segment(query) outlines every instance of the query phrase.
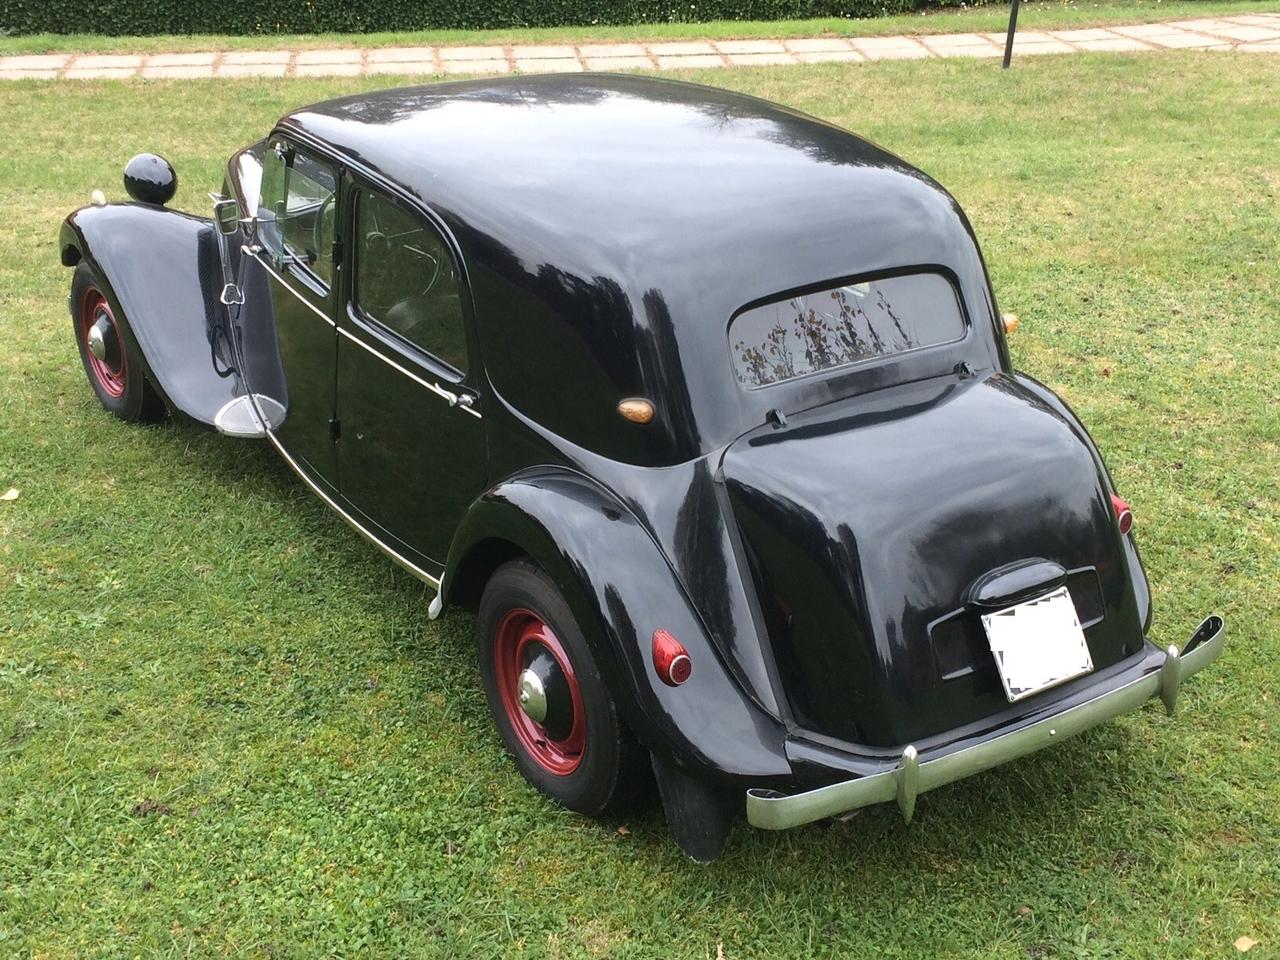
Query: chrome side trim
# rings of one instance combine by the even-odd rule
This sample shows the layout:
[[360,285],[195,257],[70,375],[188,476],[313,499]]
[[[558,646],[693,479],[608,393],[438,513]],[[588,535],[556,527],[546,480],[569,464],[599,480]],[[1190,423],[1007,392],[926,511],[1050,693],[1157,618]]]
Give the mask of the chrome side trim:
[[297,462],[285,449],[273,432],[267,431],[267,438],[286,462],[311,490],[366,540],[419,579],[438,589],[440,585],[440,580],[404,557],[373,534],[362,525],[311,479]]
[[338,333],[365,350],[405,376],[444,399],[451,405],[477,418],[482,418],[481,413],[473,408],[470,396],[451,392],[430,381],[426,380],[374,348],[342,327],[338,327]]
[[1176,701],[1177,687],[1187,678],[1211,664],[1220,654],[1224,645],[1223,620],[1212,615],[1203,621],[1180,656],[1173,647],[1161,667],[1127,684],[1049,718],[976,745],[930,760],[919,761],[914,748],[908,745],[898,766],[866,777],[844,781],[794,795],[759,788],[746,791],[747,820],[752,826],[772,830],[788,829],[875,803],[897,800],[905,819],[910,822],[917,794],[956,781],[1033,752],[1134,709],[1157,695],[1168,705]]
[[297,290],[278,272],[260,256],[260,248],[245,245],[241,247],[242,253],[252,257],[273,277],[302,303],[306,307],[327,323],[332,328],[336,328],[336,324],[329,316],[319,309]]

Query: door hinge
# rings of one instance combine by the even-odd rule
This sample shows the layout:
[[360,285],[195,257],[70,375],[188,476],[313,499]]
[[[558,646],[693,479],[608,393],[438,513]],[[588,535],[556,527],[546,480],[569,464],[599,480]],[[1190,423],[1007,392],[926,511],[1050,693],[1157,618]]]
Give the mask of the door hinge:
[[336,417],[334,417],[329,420],[329,436],[331,441],[339,441],[341,430],[340,420]]
[[342,264],[343,252],[343,244],[341,239],[334,239],[331,252],[333,265],[338,266]]

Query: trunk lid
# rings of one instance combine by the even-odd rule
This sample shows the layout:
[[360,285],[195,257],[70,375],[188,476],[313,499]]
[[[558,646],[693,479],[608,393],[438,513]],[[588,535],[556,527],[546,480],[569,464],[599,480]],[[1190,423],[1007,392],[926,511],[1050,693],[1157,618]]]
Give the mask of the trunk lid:
[[[892,387],[793,415],[785,426],[765,425],[731,443],[723,460],[724,481],[745,548],[787,698],[798,724],[812,732],[871,747],[890,747],[925,739],[1009,708],[981,627],[974,597],[995,581],[1026,585],[1042,569],[1064,573],[1085,630],[1096,672],[1141,649],[1142,627],[1125,550],[1110,507],[1109,492],[1081,428],[1010,377],[1000,373],[981,379],[939,378]],[[1031,697],[1029,703],[1054,695],[1051,689]]]

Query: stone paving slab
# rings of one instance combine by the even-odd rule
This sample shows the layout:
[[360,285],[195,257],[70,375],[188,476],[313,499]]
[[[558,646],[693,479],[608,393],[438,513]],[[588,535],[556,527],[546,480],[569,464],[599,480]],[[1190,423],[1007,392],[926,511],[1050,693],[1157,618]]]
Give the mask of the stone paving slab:
[[208,53],[193,53],[159,54],[148,56],[146,63],[147,68],[172,67],[212,67],[218,55],[209,51]]
[[294,70],[294,76],[361,76],[364,72],[363,65],[359,63],[322,63],[318,64],[298,64]]
[[5,57],[0,63],[0,68],[12,71],[61,69],[71,59],[69,55],[26,55]]
[[[307,49],[149,54],[29,54],[0,57],[0,79],[193,79],[219,77],[351,76],[397,74],[416,76],[598,71],[645,69],[683,69],[950,57],[997,57],[1003,52],[1004,33],[977,33],[849,38],[829,37],[736,40],[482,46]],[[1087,52],[1139,53],[1166,49],[1229,50],[1253,53],[1280,53],[1280,13],[1256,13],[1108,27],[1018,32],[1014,56]]]
[[355,49],[320,49],[318,50],[306,50],[298,52],[294,60],[295,65],[358,64],[362,62],[362,51]]
[[608,58],[615,57],[632,57],[641,56],[648,57],[648,52],[644,44],[638,43],[621,43],[617,44],[585,44],[578,47],[579,55],[585,58],[592,57]]
[[[224,63],[217,67],[215,75],[219,77],[284,77],[287,69],[287,63]],[[68,77],[71,71],[67,73]]]
[[413,62],[406,61],[392,62],[373,62],[366,64],[365,71],[366,75],[394,75],[415,76],[438,75],[441,71],[432,60]]
[[287,65],[295,54],[289,51],[234,51],[223,54],[222,60],[224,64],[240,65],[245,64],[280,64]]
[[1226,48],[1232,46],[1229,42],[1201,34],[1184,32],[1179,34],[1153,38],[1148,38],[1148,42],[1154,46],[1173,49],[1217,48]]
[[850,41],[843,38],[820,38],[808,39],[803,38],[799,39],[789,39],[783,42],[787,50],[797,54],[812,53],[843,52],[853,50]]
[[587,57],[583,59],[588,70],[597,71],[606,71],[640,69],[651,69],[654,65],[653,61],[647,56],[617,56],[613,57]]
[[17,80],[30,79],[55,79],[60,75],[57,70],[40,69],[24,70],[6,69],[0,68],[0,79],[13,79]]
[[875,38],[858,38],[853,41],[854,47],[869,60],[886,59],[914,59],[927,58],[933,54],[912,37],[877,37]]
[[1076,44],[1082,49],[1088,51],[1121,52],[1137,52],[1151,49],[1150,45],[1134,38],[1120,37],[1112,37],[1083,41]]
[[791,64],[798,62],[794,56],[784,51],[778,52],[762,52],[726,54],[729,63],[734,66],[753,65],[768,65]]
[[652,43],[647,45],[650,52],[655,55],[668,57],[712,54],[716,52],[711,43],[704,41],[693,41],[691,42],[666,42]]
[[210,76],[210,67],[206,65],[156,65],[150,63],[142,69],[141,76],[148,79],[191,79],[206,78]]
[[428,62],[435,63],[435,49],[430,47],[375,48],[368,51],[365,59],[369,64],[389,62]]
[[852,50],[830,50],[826,51],[802,52],[795,54],[796,59],[803,63],[841,62],[857,62],[865,59],[864,55]]
[[559,45],[557,46],[518,46],[512,48],[512,56],[516,59],[576,59],[577,55],[572,45]]
[[786,53],[782,41],[770,40],[726,40],[716,42],[716,46],[721,53],[742,55],[752,54]]
[[544,58],[524,59],[516,58],[515,63],[516,69],[523,73],[545,72],[549,73],[562,72],[581,72],[585,69],[582,63],[574,57],[566,58]]
[[442,64],[445,74],[502,74],[510,72],[511,66],[506,60],[465,60],[445,59]]
[[657,62],[660,69],[707,68],[721,67],[726,66],[725,61],[717,54],[710,55],[656,56]]

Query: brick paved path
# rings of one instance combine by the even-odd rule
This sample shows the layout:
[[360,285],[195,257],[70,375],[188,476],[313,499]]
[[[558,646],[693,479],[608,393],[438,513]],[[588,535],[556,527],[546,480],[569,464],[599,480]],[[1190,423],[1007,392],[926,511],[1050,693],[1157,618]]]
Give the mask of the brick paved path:
[[[915,36],[581,44],[577,45],[364,48],[178,53],[142,55],[55,54],[0,57],[0,79],[40,79],[167,78],[483,74],[522,72],[572,72],[586,70],[667,69],[943,57],[999,57],[1003,51],[1004,33],[968,33]],[[1280,13],[1258,13],[1105,28],[1018,32],[1014,56],[1092,51],[1135,52],[1168,49],[1229,50],[1280,53]]]

